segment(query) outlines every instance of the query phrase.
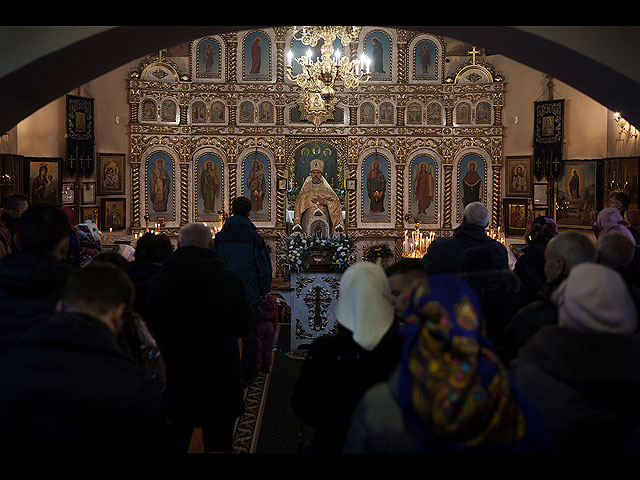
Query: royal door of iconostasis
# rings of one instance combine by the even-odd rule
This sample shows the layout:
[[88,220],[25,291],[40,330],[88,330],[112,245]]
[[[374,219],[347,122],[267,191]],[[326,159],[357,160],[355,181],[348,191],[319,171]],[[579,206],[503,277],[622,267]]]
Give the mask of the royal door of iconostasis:
[[481,201],[490,209],[494,227],[500,222],[502,192],[504,80],[474,47],[457,56],[446,51],[445,39],[436,35],[387,28],[363,27],[358,41],[350,45],[352,58],[368,50],[374,38],[385,52],[367,82],[354,92],[337,88],[338,102],[333,118],[317,126],[302,119],[296,101],[299,88],[284,75],[285,51],[301,49],[284,26],[203,37],[146,59],[129,75],[130,128],[130,233],[133,237],[149,228],[157,228],[173,237],[188,222],[202,222],[216,230],[229,214],[231,200],[242,194],[252,200],[251,218],[271,249],[274,271],[280,276],[283,271],[277,252],[278,242],[291,231],[296,196],[314,158],[323,160],[324,174],[342,204],[345,229],[356,240],[356,258],[362,258],[373,245],[387,245],[397,258],[401,255],[405,231],[420,230],[448,237],[461,221],[463,208],[469,201]]

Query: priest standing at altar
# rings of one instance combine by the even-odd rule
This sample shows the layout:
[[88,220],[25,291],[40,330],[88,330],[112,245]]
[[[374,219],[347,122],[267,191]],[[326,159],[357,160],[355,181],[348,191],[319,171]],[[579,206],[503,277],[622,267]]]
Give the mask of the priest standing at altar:
[[303,185],[296,199],[294,210],[294,229],[300,229],[307,234],[313,234],[308,230],[315,220],[323,220],[328,226],[327,235],[344,230],[344,226],[341,203],[338,197],[323,175],[324,165],[324,161],[317,159],[310,161],[310,172]]

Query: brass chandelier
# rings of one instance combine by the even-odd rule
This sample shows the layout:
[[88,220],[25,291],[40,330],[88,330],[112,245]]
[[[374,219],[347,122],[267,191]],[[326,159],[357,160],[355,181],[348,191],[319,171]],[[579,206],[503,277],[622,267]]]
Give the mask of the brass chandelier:
[[362,27],[332,26],[306,26],[298,28],[293,26],[293,40],[297,40],[310,47],[315,47],[320,40],[325,41],[321,46],[321,57],[314,62],[311,58],[311,50],[304,56],[295,59],[303,71],[294,76],[292,64],[293,53],[290,49],[287,56],[287,66],[286,70],[288,78],[296,83],[301,88],[297,101],[303,118],[310,121],[317,127],[326,120],[332,118],[337,101],[334,87],[337,81],[341,81],[345,88],[354,89],[369,79],[369,61],[363,53],[360,58],[352,60],[342,55],[339,49],[333,50],[334,41],[339,38],[344,48],[357,39]]

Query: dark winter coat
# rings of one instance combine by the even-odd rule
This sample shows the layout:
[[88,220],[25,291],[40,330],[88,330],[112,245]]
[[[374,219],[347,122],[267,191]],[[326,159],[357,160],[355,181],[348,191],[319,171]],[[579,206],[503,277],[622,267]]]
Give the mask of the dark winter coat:
[[463,273],[458,276],[471,286],[478,294],[482,309],[482,316],[486,326],[486,334],[493,342],[496,347],[501,339],[504,331],[520,308],[521,304],[517,292],[518,280],[510,270],[495,270],[468,272]]
[[56,304],[60,298],[67,279],[74,267],[50,255],[34,253],[15,252],[0,259],[0,351],[14,345],[19,337],[32,326],[45,320],[54,313]]
[[272,280],[272,265],[268,249],[263,239],[249,218],[238,215],[234,215],[227,219],[221,231],[217,233],[214,239],[214,250],[223,259],[225,268],[235,273],[244,281],[247,297],[252,305],[256,305],[262,297],[269,293]]
[[517,356],[519,349],[529,341],[543,326],[550,325],[557,325],[558,317],[558,311],[557,306],[552,299],[552,294],[564,279],[560,278],[543,286],[538,293],[536,299],[520,309],[514,316],[512,321],[507,325],[500,341],[497,346],[498,354],[505,364]]
[[127,263],[128,274],[136,289],[136,295],[133,309],[146,321],[147,314],[146,309],[147,305],[148,287],[150,281],[160,270],[163,265],[146,260],[137,259]]
[[540,239],[528,245],[523,250],[523,254],[516,262],[514,268],[514,272],[519,281],[518,294],[523,306],[534,300],[538,291],[543,287],[546,282],[546,278],[544,270],[545,261],[544,254],[548,240],[546,239]]
[[640,336],[631,335],[583,333],[556,326],[548,326],[541,329],[521,350],[519,356],[510,366],[513,380],[535,404],[544,421],[553,452],[602,454],[629,452],[640,453],[640,349]]
[[161,271],[150,281],[147,324],[154,335],[162,353],[166,368],[167,386],[166,394],[172,416],[179,422],[202,426],[221,418],[234,419],[243,413],[243,406],[238,339],[247,334],[251,313],[242,282],[236,274],[225,269],[221,260],[213,250],[194,247],[181,247],[163,263]]
[[36,449],[48,452],[53,450],[70,452],[87,451],[103,453],[113,451],[137,453],[147,450],[171,449],[175,447],[166,404],[157,386],[151,382],[132,358],[120,348],[112,331],[99,320],[79,314],[56,313],[47,321],[33,326],[15,347],[0,354],[0,383],[2,387],[0,398],[0,447],[4,451],[18,449],[21,453]]
[[459,241],[463,247],[463,251],[475,246],[484,246],[490,249],[493,259],[493,265],[495,269],[508,268],[508,254],[505,246],[499,242],[486,235],[485,229],[478,225],[463,223],[454,230],[453,237]]
[[331,336],[321,336],[312,343],[298,379],[294,387],[291,403],[294,413],[300,421],[314,429],[310,447],[310,453],[339,453],[342,448],[353,411],[362,394],[371,386],[388,378],[400,360],[403,339],[398,334],[397,325],[394,324],[373,351],[367,351],[354,342],[350,331],[339,325],[338,334]]

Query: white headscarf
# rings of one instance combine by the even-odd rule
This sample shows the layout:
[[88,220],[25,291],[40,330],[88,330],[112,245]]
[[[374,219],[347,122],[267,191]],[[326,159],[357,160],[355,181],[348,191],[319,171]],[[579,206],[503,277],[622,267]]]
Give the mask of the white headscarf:
[[394,310],[392,305],[390,287],[384,270],[376,264],[369,262],[359,262],[349,267],[342,276],[340,283],[340,296],[337,306],[336,314],[338,323],[353,332],[353,338],[356,343],[366,350],[370,351],[374,349],[389,329],[394,320]]
[[627,334],[633,333],[636,329],[638,324],[637,311],[623,279],[616,271],[602,265],[590,263],[581,263],[572,268],[568,277],[558,288],[554,294],[554,298],[558,305],[558,322],[560,326],[587,333],[604,333]]

